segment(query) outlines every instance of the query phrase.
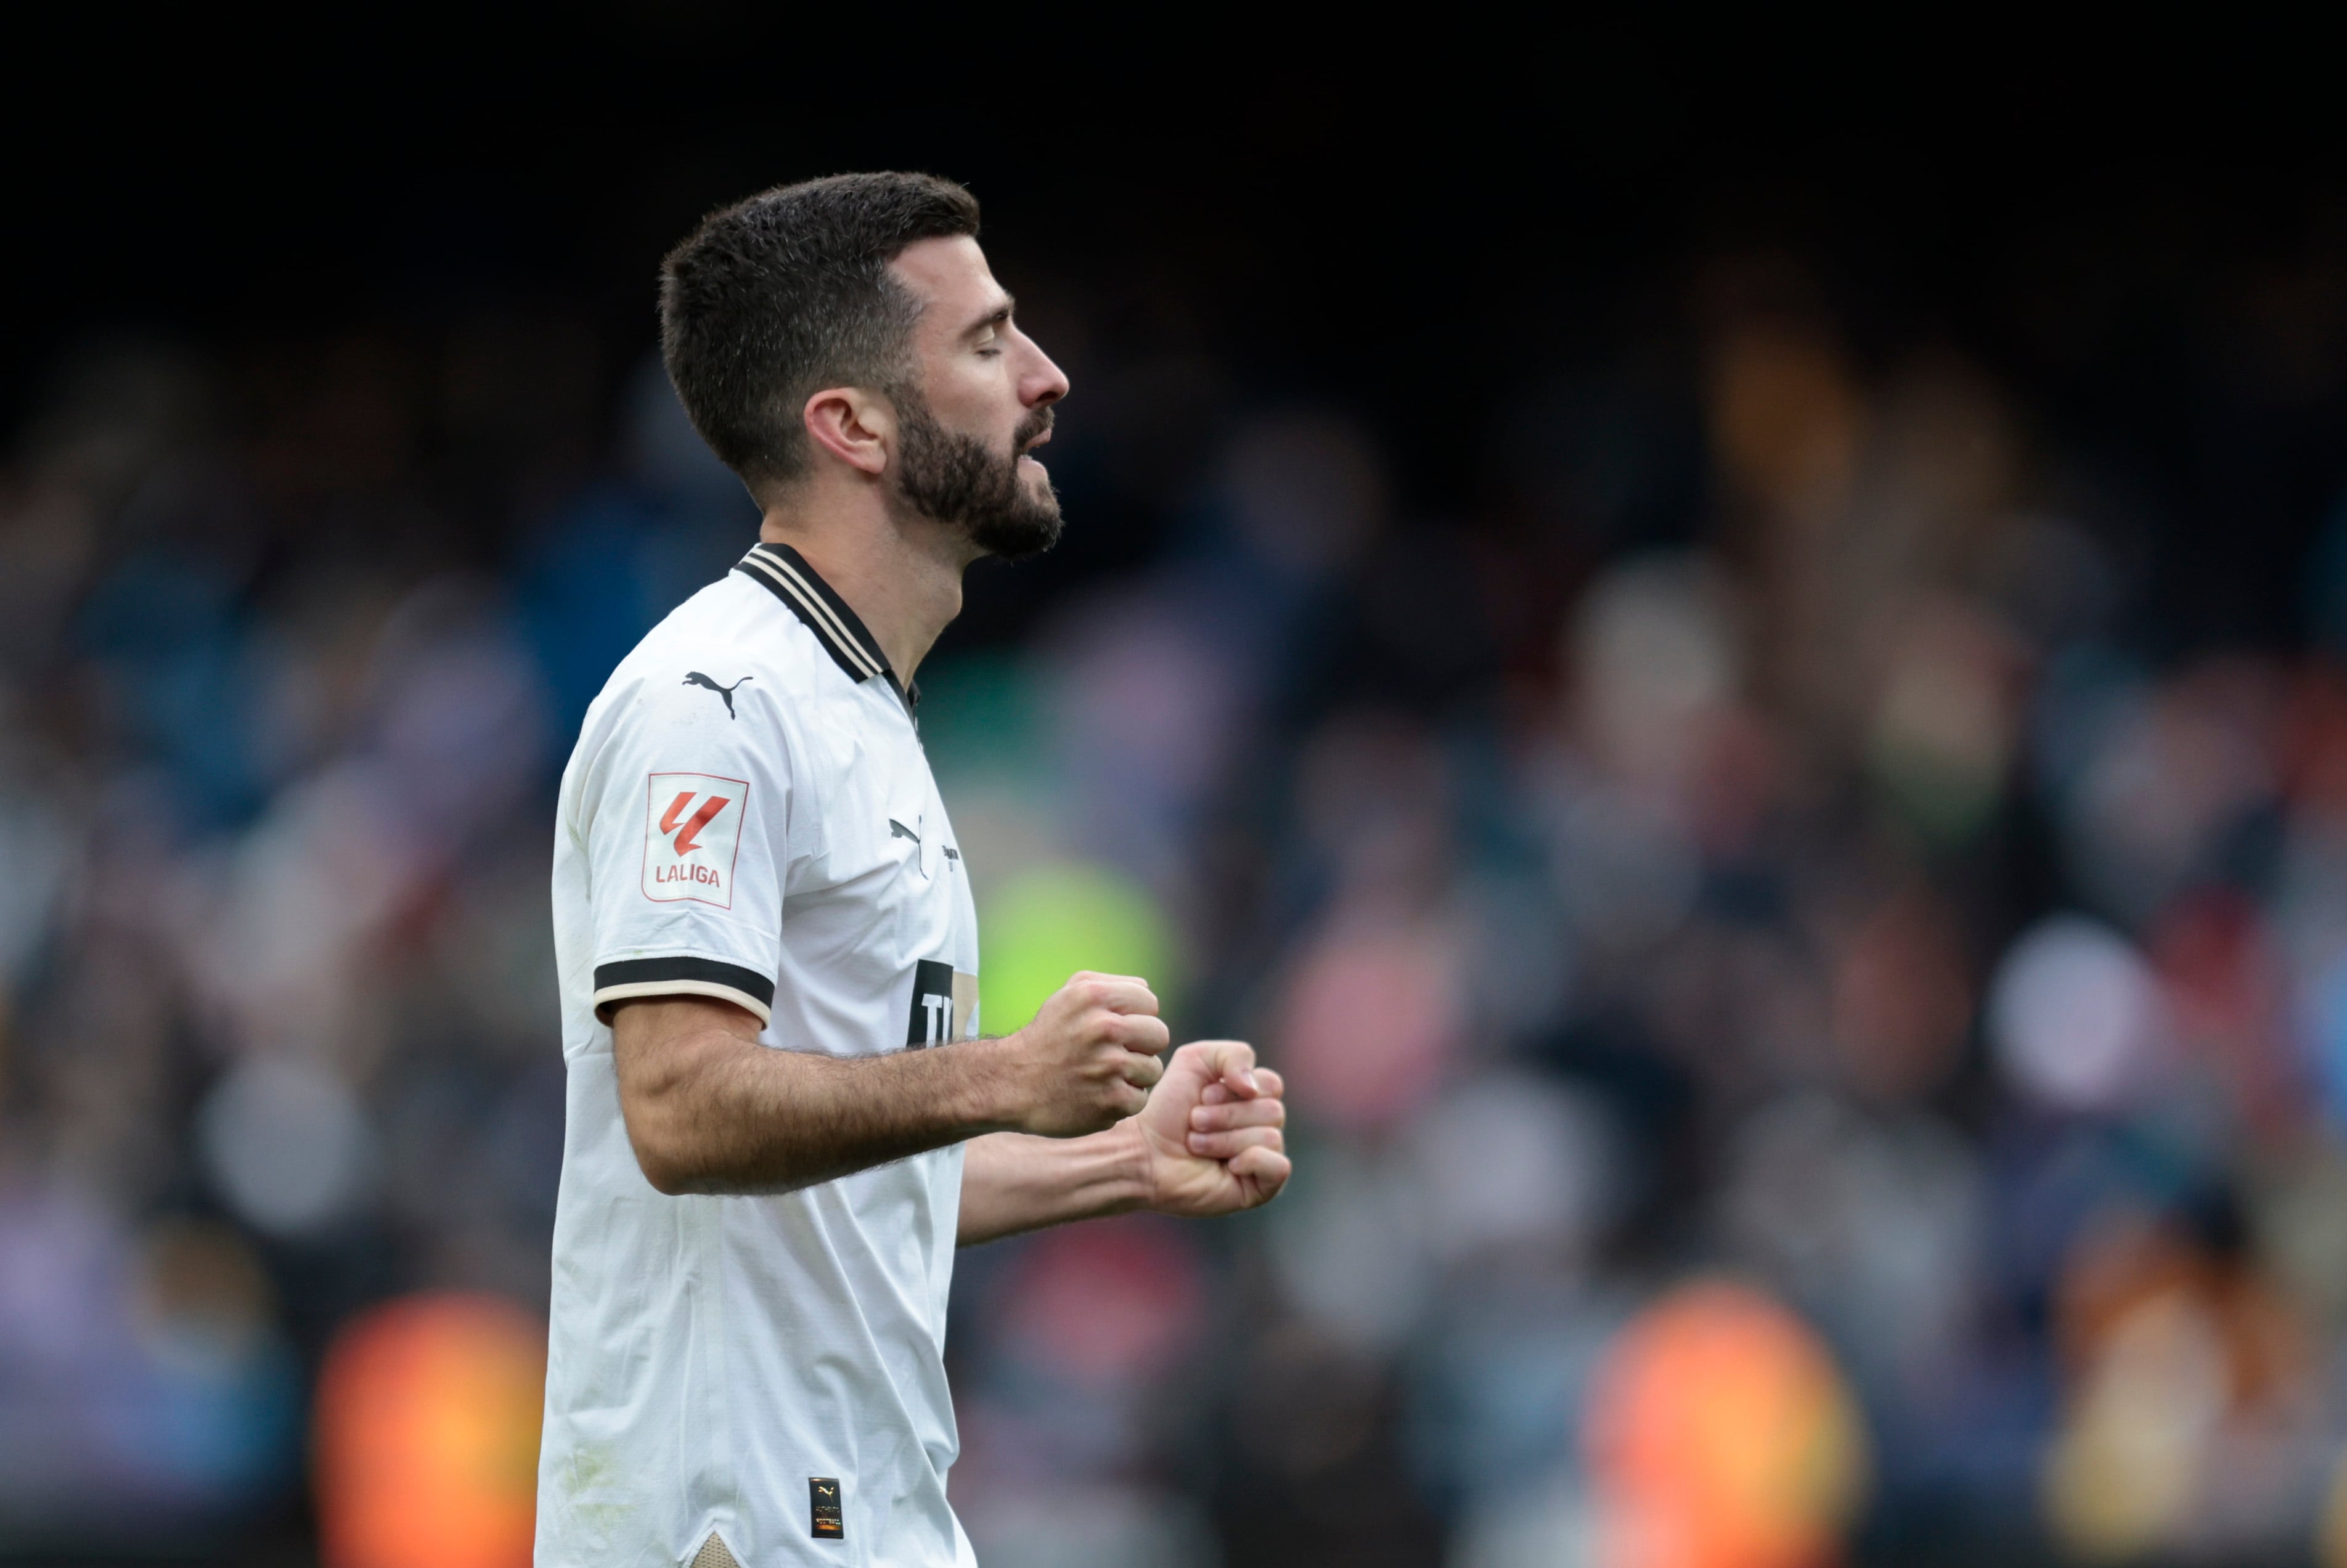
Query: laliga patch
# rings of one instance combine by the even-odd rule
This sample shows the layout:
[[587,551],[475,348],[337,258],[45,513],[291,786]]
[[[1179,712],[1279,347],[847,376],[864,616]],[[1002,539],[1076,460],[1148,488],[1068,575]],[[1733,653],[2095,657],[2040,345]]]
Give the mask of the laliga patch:
[[730,909],[748,789],[747,782],[698,774],[658,773],[649,775],[642,890],[653,901],[694,900]]

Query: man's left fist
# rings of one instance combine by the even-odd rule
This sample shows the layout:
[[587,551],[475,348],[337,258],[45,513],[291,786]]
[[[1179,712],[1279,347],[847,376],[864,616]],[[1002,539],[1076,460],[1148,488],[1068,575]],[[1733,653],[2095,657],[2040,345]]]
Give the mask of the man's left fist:
[[1178,1048],[1144,1108],[1124,1123],[1140,1142],[1146,1163],[1147,1209],[1194,1217],[1217,1215],[1258,1206],[1276,1195],[1293,1169],[1284,1148],[1284,1083],[1276,1071],[1255,1067],[1253,1047],[1239,1040],[1193,1042]]

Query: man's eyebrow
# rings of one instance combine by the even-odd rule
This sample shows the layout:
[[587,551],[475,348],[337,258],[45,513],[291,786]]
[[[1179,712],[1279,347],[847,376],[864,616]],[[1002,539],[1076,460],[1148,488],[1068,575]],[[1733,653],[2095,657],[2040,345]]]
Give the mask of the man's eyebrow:
[[1006,293],[1000,302],[988,314],[973,323],[964,330],[964,336],[974,335],[989,328],[1000,325],[1010,321],[1015,311],[1015,299]]

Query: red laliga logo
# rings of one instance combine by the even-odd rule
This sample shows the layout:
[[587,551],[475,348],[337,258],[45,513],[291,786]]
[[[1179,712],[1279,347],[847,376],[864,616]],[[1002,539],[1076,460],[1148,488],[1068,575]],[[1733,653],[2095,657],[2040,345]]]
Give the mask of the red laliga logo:
[[712,795],[683,825],[682,832],[678,831],[679,820],[696,795],[696,791],[687,790],[677,794],[659,822],[662,835],[676,833],[672,847],[679,856],[689,854],[696,847],[695,837],[729,803],[728,798]]
[[747,782],[712,775],[671,773],[651,774],[648,779],[647,822],[641,890],[652,901],[694,900],[730,909],[733,898],[732,882],[748,793]]

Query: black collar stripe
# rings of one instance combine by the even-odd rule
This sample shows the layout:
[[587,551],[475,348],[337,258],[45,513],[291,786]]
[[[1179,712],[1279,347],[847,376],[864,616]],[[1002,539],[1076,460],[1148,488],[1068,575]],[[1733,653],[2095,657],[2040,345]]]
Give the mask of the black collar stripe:
[[767,545],[753,548],[752,555],[764,555],[767,560],[810,594],[814,607],[825,617],[835,635],[843,639],[877,675],[888,672],[887,660],[859,619],[798,554],[785,546]]
[[741,563],[741,569],[760,579],[814,630],[834,658],[855,679],[861,682],[878,672],[860,648],[846,637],[821,603],[795,576],[772,563],[753,556]]
[[826,602],[788,562],[762,553],[767,547],[762,547],[744,557],[735,569],[763,583],[814,631],[843,670],[858,682],[886,673],[887,666],[856,638]]

